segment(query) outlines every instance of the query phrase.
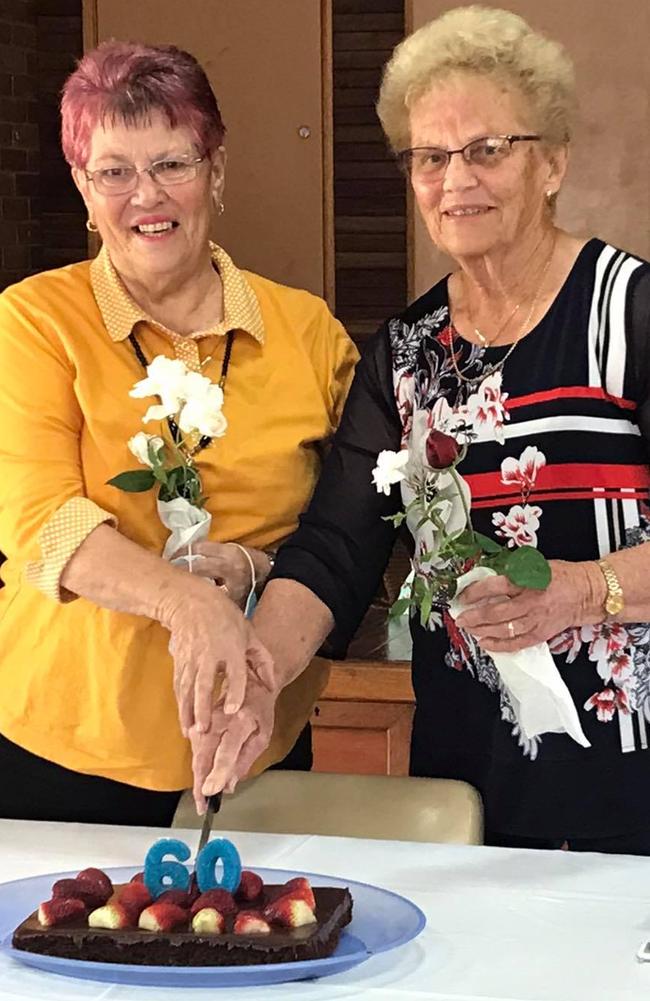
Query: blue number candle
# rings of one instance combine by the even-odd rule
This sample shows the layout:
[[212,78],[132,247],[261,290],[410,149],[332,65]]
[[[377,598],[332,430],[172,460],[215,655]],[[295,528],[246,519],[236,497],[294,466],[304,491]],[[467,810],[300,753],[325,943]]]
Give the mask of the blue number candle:
[[[191,853],[187,844],[179,839],[169,838],[163,838],[155,842],[148,851],[145,859],[144,872],[144,883],[154,900],[166,890],[171,889],[187,890],[190,882],[190,875],[188,869],[182,863],[190,858]],[[164,860],[165,855],[172,855],[177,861]]]
[[[207,843],[196,860],[195,869],[198,886],[202,893],[208,890],[218,888],[233,892],[238,888],[241,876],[241,862],[239,854],[234,844],[227,839],[217,838]],[[216,875],[216,867],[219,862],[222,862],[223,870],[220,881]]]

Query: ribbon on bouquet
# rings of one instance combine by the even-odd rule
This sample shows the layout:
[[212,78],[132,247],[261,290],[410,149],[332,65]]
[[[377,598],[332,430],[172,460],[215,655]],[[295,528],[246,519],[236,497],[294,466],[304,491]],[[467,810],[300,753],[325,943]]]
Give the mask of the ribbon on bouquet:
[[[185,566],[192,574],[194,561],[204,559],[204,555],[192,552],[192,546],[208,538],[212,515],[203,508],[196,507],[184,498],[176,498],[170,501],[157,501],[158,513],[162,523],[169,529],[170,535],[165,544],[162,556],[174,565]],[[243,613],[249,618],[256,605],[255,588],[256,584],[254,564],[248,552],[240,546],[250,565],[251,577],[251,585]],[[187,548],[187,553],[177,557],[173,555],[183,548]]]
[[[196,507],[184,498],[176,498],[170,501],[157,501],[158,514],[163,524],[168,528],[171,533],[165,544],[162,554],[163,558],[175,565],[185,565],[192,573],[192,561],[205,558],[199,554],[192,554],[192,546],[207,539],[211,521],[211,516],[205,509]],[[188,547],[188,553],[174,558],[174,554],[184,547]]]
[[[486,651],[493,661],[501,679],[504,688],[509,695],[516,718],[525,737],[531,739],[545,733],[566,733],[582,747],[591,746],[582,729],[574,703],[549,650],[548,644],[544,642],[514,653],[494,652]],[[464,589],[474,582],[495,575],[495,571],[487,567],[476,567],[458,578],[456,595],[450,603],[449,611],[454,619],[469,607],[458,600]]]

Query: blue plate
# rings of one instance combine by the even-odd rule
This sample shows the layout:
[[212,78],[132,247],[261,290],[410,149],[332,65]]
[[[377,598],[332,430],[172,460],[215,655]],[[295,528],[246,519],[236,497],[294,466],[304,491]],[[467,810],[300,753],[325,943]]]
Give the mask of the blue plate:
[[[228,967],[170,967],[99,963],[45,956],[14,949],[11,944],[12,931],[44,900],[49,899],[52,885],[57,879],[76,876],[76,872],[48,874],[0,884],[0,935],[2,952],[22,964],[65,976],[91,980],[143,986],[216,987],[250,986],[316,978],[342,972],[362,963],[375,954],[399,947],[417,936],[425,926],[426,919],[422,911],[409,900],[390,891],[368,884],[317,874],[288,870],[256,868],[266,883],[282,883],[297,876],[307,876],[313,885],[348,887],[353,897],[353,919],[344,932],[333,955],[325,959],[290,963]],[[138,870],[131,867],[105,870],[115,884],[127,882]]]

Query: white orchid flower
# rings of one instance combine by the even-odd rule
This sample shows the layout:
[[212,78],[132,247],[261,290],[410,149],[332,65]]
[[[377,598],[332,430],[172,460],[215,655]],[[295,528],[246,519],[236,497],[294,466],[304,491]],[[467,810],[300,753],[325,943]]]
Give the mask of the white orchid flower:
[[159,420],[176,413],[185,399],[185,383],[188,373],[187,367],[183,361],[176,359],[170,359],[165,356],[159,355],[147,366],[147,377],[136,383],[130,391],[129,396],[136,398],[158,395],[162,403],[156,407],[151,407],[144,419],[145,423],[150,420]]
[[219,386],[210,383],[207,379],[208,385],[207,389],[201,393],[187,400],[180,412],[178,419],[179,428],[186,434],[195,431],[212,438],[224,436],[227,428],[227,421],[222,411],[223,401],[223,393]]
[[372,473],[372,479],[378,493],[383,493],[388,496],[393,485],[404,480],[406,475],[405,468],[409,459],[409,450],[402,450],[398,452],[385,450],[378,453],[377,464]]
[[149,435],[141,431],[128,440],[128,448],[140,463],[151,468],[152,464],[149,455],[150,447],[153,451],[158,452],[160,448],[164,447],[164,441],[161,437],[153,435]]

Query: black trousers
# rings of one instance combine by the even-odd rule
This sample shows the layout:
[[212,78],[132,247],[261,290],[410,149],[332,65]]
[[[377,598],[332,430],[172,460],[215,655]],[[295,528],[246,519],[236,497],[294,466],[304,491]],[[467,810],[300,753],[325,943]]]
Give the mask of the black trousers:
[[613,837],[566,839],[551,839],[520,837],[512,835],[503,835],[493,832],[485,832],[485,843],[494,846],[539,849],[561,849],[566,843],[569,850],[579,852],[594,852],[650,856],[650,832],[646,830],[632,834],[625,834]]
[[[6,819],[40,820],[137,826],[170,827],[183,790],[168,792],[151,791],[102,777],[75,772],[32,754],[0,735],[0,817]],[[308,724],[285,759],[273,767],[306,771],[311,768],[311,731]]]

